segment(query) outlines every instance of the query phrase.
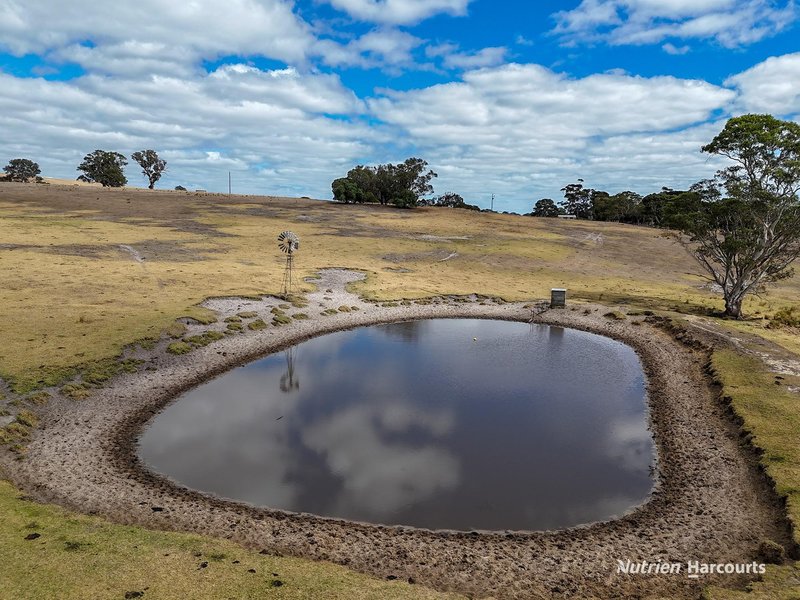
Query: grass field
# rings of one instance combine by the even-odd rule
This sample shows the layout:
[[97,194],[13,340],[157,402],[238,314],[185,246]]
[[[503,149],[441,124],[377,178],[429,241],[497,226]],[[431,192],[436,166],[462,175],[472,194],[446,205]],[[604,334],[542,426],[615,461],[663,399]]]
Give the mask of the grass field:
[[[800,419],[798,394],[787,392],[787,386],[800,386],[800,377],[786,375],[777,381],[774,374],[767,372],[759,360],[743,356],[730,350],[723,350],[714,353],[712,364],[716,376],[723,387],[723,394],[730,398],[733,409],[744,420],[744,428],[750,435],[755,446],[765,451],[761,460],[768,474],[775,482],[778,493],[786,498],[788,516],[794,527],[795,542],[800,545]],[[715,590],[710,593],[711,598],[720,599],[797,600],[800,596],[800,561],[793,564],[781,567],[770,567],[763,581],[753,585],[751,591],[739,593],[726,590]]]
[[[180,317],[211,318],[197,303],[208,297],[279,292],[284,260],[276,248],[276,235],[287,228],[300,235],[301,248],[295,264],[302,275],[313,275],[320,267],[343,266],[365,270],[368,277],[356,290],[368,298],[385,300],[447,294],[479,293],[511,300],[547,297],[550,287],[567,287],[571,298],[693,314],[721,308],[721,300],[709,289],[692,259],[669,235],[658,230],[605,223],[578,222],[431,208],[408,211],[375,207],[333,205],[316,201],[85,187],[2,184],[0,190],[0,308],[4,317],[0,341],[0,375],[14,391],[27,393],[70,377],[78,370],[113,372],[113,359],[127,343],[157,337]],[[165,592],[157,597],[186,597],[179,590],[196,589],[192,597],[317,597],[321,584],[329,597],[426,597],[418,587],[378,582],[326,565],[261,557],[220,541],[122,527],[17,500],[14,490],[4,483],[0,489],[0,564],[30,565],[25,571],[0,569],[0,589],[14,590],[14,597],[47,597],[53,586],[64,586],[64,597],[116,597],[147,585]],[[765,462],[797,518],[800,471],[797,398],[778,396],[772,381],[736,378],[759,371],[756,365],[737,364],[734,357],[718,356],[717,370],[743,418],[765,452]],[[730,326],[767,337],[791,351],[800,352],[797,332],[767,328],[767,317],[800,298],[800,278],[794,276],[744,306],[753,319]],[[277,572],[287,585],[275,589],[269,577],[254,579],[237,565],[252,564],[258,573]],[[784,592],[794,576],[775,568],[769,575]],[[226,555],[197,572],[201,555]],[[26,542],[24,532],[41,530],[42,538]]]
[[48,598],[69,599],[155,598],[166,600],[196,598],[274,599],[278,600],[327,598],[347,600],[384,599],[444,599],[458,596],[438,593],[407,582],[376,580],[334,565],[291,558],[278,558],[247,551],[233,543],[191,535],[159,532],[110,524],[100,519],[73,514],[56,507],[45,506],[22,500],[8,483],[0,481],[0,566],[0,598],[39,600]]

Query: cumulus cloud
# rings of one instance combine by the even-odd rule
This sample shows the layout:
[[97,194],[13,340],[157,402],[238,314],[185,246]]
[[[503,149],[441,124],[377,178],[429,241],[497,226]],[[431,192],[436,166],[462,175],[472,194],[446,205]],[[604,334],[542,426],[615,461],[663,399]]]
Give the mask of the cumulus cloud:
[[504,62],[508,50],[504,47],[487,47],[475,52],[459,52],[448,54],[443,58],[443,64],[446,68],[465,69],[472,69],[498,65]]
[[659,43],[667,39],[712,39],[726,47],[736,47],[751,44],[782,31],[797,19],[797,11],[793,0],[582,0],[579,6],[572,10],[558,12],[554,16],[557,22],[554,32],[569,44],[602,41],[615,45],[631,44],[635,45]]
[[403,66],[411,66],[414,62],[412,51],[423,43],[422,40],[408,33],[392,28],[380,28],[371,31],[345,44],[328,39],[322,39],[317,41],[314,47],[314,51],[326,65],[334,67],[345,66],[357,66],[363,68],[383,67],[390,70]]
[[[227,170],[239,171],[234,179],[250,192],[328,195],[329,179],[366,152],[373,134],[367,127],[335,116],[355,116],[363,110],[361,102],[332,74],[302,74],[293,69],[261,70],[249,65],[226,65],[211,73],[186,78],[155,75],[146,79],[129,79],[93,74],[65,83],[0,74],[0,124],[4,131],[3,154],[34,156],[48,175],[74,177],[79,158],[98,147],[127,153],[147,147],[154,147],[171,163],[162,185],[187,184],[219,189],[210,182],[227,178]],[[135,184],[138,175],[131,170],[130,177]],[[268,168],[269,178],[257,174]]]
[[230,0],[223,5],[213,0],[195,0],[190,3],[179,2],[165,3],[158,0],[145,0],[113,2],[34,0],[6,0],[3,4],[3,17],[0,21],[0,44],[15,54],[42,53],[90,40],[97,46],[116,46],[122,50],[127,43],[135,55],[144,44],[173,48],[179,31],[181,51],[200,57],[234,54],[245,55],[262,55],[286,61],[300,61],[304,58],[314,39],[308,26],[293,13],[293,3],[283,0]]
[[[5,0],[0,27],[0,47],[18,55],[37,53],[46,57],[33,75],[46,75],[58,62],[83,65],[85,74],[67,82],[18,77],[0,71],[0,152],[7,158],[26,156],[38,161],[48,176],[74,177],[82,156],[98,147],[128,153],[152,146],[171,164],[161,185],[221,189],[227,185],[227,170],[234,171],[234,188],[240,191],[330,197],[330,182],[358,163],[396,161],[412,154],[423,156],[440,175],[436,188],[456,191],[478,203],[495,192],[502,208],[502,197],[524,198],[528,194],[556,196],[564,183],[583,176],[593,186],[644,191],[664,185],[680,186],[709,175],[715,167],[697,150],[719,131],[726,116],[752,110],[787,116],[800,114],[797,86],[800,53],[775,57],[729,78],[724,86],[673,77],[640,77],[614,71],[576,79],[535,64],[508,64],[506,47],[466,50],[451,42],[434,45],[394,26],[442,13],[463,14],[469,0],[413,1],[330,0],[339,8],[381,23],[358,36],[317,38],[288,0],[231,0],[223,9],[209,0],[167,6],[154,0],[106,3]],[[660,43],[665,53],[680,54],[690,50],[684,39],[709,37],[725,43],[757,37],[779,29],[793,17],[794,5],[763,0],[583,0],[576,10],[559,13],[558,33],[566,40],[608,39],[612,43]],[[464,73],[456,81],[404,92],[384,91],[362,101],[336,76],[314,68],[319,62],[326,67],[382,68],[397,71],[436,67]],[[285,68],[258,68],[260,56],[279,60]],[[223,64],[206,73],[203,64],[221,57]],[[131,182],[144,183],[135,169],[128,169]],[[424,45],[425,65],[414,64]]]
[[668,54],[673,55],[682,55],[687,54],[690,50],[689,45],[677,46],[671,43],[666,43],[662,45],[662,49]]
[[440,188],[464,190],[464,195],[478,201],[492,192],[517,196],[526,188],[533,193],[557,194],[561,186],[579,176],[595,185],[630,187],[644,191],[664,185],[688,184],[714,171],[698,150],[713,134],[705,123],[734,99],[735,92],[703,81],[661,77],[646,78],[622,74],[599,74],[577,79],[534,65],[513,64],[467,72],[460,81],[407,92],[390,92],[369,101],[370,110],[382,121],[399,129],[398,137],[412,139],[439,173]]
[[414,24],[437,14],[464,15],[471,0],[325,0],[332,6],[359,20],[384,24],[401,25]]
[[336,514],[346,514],[351,507],[357,507],[379,519],[390,518],[395,511],[426,499],[435,493],[455,489],[460,481],[461,465],[456,457],[433,441],[411,445],[398,442],[376,425],[381,422],[390,432],[405,432],[414,427],[429,429],[436,435],[451,429],[453,415],[442,414],[434,416],[432,421],[420,416],[419,411],[398,399],[398,408],[360,406],[341,411],[335,415],[313,424],[302,433],[302,440],[305,445],[323,456],[330,471],[342,480],[342,490],[330,500]]
[[727,79],[725,85],[735,87],[739,92],[738,103],[742,111],[771,113],[777,115],[791,116],[800,114],[800,58],[800,52],[770,58],[741,73]]

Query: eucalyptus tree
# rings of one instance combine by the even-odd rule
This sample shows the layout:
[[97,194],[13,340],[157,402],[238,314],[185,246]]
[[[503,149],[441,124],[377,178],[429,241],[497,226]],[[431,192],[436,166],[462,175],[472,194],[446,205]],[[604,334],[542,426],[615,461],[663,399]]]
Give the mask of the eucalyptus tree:
[[742,302],[748,294],[760,292],[767,284],[792,276],[792,262],[800,255],[800,125],[768,115],[749,114],[729,119],[722,131],[701,151],[729,158],[731,165],[716,172],[715,178],[697,183],[691,190],[700,196],[700,201],[694,210],[684,213],[678,223],[685,244],[711,280],[721,288],[725,303],[725,316],[742,318]]

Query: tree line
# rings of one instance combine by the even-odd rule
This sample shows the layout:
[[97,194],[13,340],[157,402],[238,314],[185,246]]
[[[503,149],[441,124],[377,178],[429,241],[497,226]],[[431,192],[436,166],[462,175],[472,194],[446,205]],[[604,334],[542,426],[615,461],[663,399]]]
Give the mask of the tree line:
[[[800,125],[768,115],[749,114],[729,119],[721,132],[708,144],[701,148],[702,152],[727,158],[731,165],[717,171],[714,177],[697,182],[687,190],[662,189],[658,192],[644,196],[628,191],[612,194],[586,187],[582,179],[563,188],[564,200],[558,203],[546,198],[535,203],[531,216],[555,217],[563,213],[581,219],[646,225],[671,229],[699,263],[710,280],[721,288],[727,317],[741,318],[743,300],[747,295],[761,291],[767,284],[792,276],[792,264],[800,253]],[[422,204],[479,209],[466,203],[458,193],[450,192],[431,200],[422,198],[433,193],[432,179],[438,177],[425,160],[412,157],[399,164],[359,165],[331,183],[334,199],[346,203],[373,203],[409,208]],[[126,157],[116,152],[97,150],[86,156],[77,169],[82,172],[80,179],[112,188],[127,184],[123,169],[127,162]],[[131,158],[139,164],[152,189],[167,167],[153,149],[132,153]],[[27,159],[13,159],[4,169],[8,179],[15,181],[41,180],[39,165]]]
[[[538,217],[572,216],[578,219],[645,225],[672,230],[704,270],[708,279],[721,288],[727,317],[742,318],[742,302],[746,296],[763,290],[767,284],[789,277],[794,273],[791,266],[800,253],[800,125],[768,115],[749,114],[729,119],[724,128],[711,142],[701,148],[702,152],[727,158],[731,166],[718,170],[712,178],[697,182],[685,191],[666,187],[645,196],[629,190],[614,194],[586,187],[581,179],[562,188],[564,199],[557,203],[547,197],[536,202],[530,215]],[[479,209],[465,203],[461,196],[451,192],[428,202],[421,197],[433,191],[431,180],[437,176],[423,159],[411,158],[398,165],[358,166],[332,183],[333,199],[348,203],[377,203],[407,208],[424,204]]]
[[564,200],[557,204],[551,199],[540,199],[533,208],[532,216],[555,217],[565,214],[581,219],[647,225],[675,230],[679,239],[701,266],[710,280],[721,288],[725,304],[725,316],[742,318],[742,302],[747,295],[763,291],[766,285],[793,276],[792,264],[800,254],[800,125],[768,115],[749,114],[729,119],[721,132],[708,144],[701,148],[702,152],[727,158],[731,165],[717,171],[714,177],[697,182],[687,190],[664,188],[659,192],[645,196],[629,191],[611,195],[606,192],[585,187],[582,180],[564,187]]
[[561,189],[565,197],[559,204],[548,198],[537,201],[529,215],[539,217],[557,217],[561,215],[571,215],[578,219],[614,222],[657,227],[678,228],[683,215],[696,209],[702,201],[700,193],[694,186],[687,190],[677,190],[664,186],[660,191],[643,196],[633,191],[625,191],[612,195],[604,191],[585,187],[583,179],[578,179],[576,183],[570,184]]
[[[108,151],[98,149],[84,157],[83,162],[76,168],[83,173],[76,179],[80,181],[100,184],[104,187],[121,187],[127,184],[127,179],[124,173],[124,168],[128,163],[127,158],[118,152]],[[155,184],[159,180],[166,169],[168,163],[158,156],[157,152],[151,149],[147,149],[132,153],[131,157],[141,168],[144,175],[148,180],[150,189],[154,189]],[[26,182],[33,181],[42,182],[40,166],[30,159],[18,158],[10,160],[4,168],[6,181]]]

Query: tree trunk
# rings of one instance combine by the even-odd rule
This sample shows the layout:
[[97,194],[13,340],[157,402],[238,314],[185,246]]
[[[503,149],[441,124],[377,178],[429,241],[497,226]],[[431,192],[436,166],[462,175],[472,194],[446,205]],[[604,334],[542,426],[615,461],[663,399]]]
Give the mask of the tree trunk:
[[730,317],[736,319],[741,319],[742,315],[741,308],[743,300],[743,296],[735,295],[736,296],[726,297],[725,302],[725,316]]
[[149,185],[149,189],[154,189],[154,183],[151,182]]

